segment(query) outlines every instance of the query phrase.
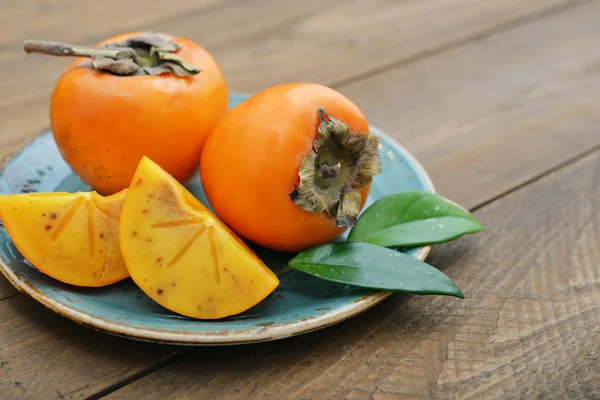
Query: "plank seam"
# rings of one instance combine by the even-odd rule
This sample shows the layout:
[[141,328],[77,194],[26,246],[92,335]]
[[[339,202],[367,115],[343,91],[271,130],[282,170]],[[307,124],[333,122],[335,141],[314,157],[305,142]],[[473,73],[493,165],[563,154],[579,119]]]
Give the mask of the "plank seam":
[[513,19],[485,29],[484,30],[425,50],[408,57],[397,60],[365,72],[331,83],[330,87],[337,89],[380,74],[415,63],[458,48],[471,43],[500,34],[504,33],[532,22],[540,19],[544,19],[581,6],[596,2],[598,0],[580,0],[576,3],[568,3],[562,4],[539,11],[535,11],[530,14]]
[[0,301],[2,301],[13,297],[19,294],[20,294],[20,292],[16,292],[16,293],[11,294],[5,297],[0,298]]
[[599,144],[591,148],[544,171],[520,183],[497,195],[470,208],[470,211],[474,212],[478,211],[495,202],[532,184],[543,179],[548,176],[565,168],[567,168],[571,165],[595,153],[600,152],[600,144]]
[[178,360],[191,353],[192,349],[181,350],[183,351],[177,351],[170,355],[159,360],[154,364],[147,368],[145,368],[136,373],[132,374],[132,375],[114,383],[103,389],[84,398],[87,400],[94,400],[102,398],[139,379]]

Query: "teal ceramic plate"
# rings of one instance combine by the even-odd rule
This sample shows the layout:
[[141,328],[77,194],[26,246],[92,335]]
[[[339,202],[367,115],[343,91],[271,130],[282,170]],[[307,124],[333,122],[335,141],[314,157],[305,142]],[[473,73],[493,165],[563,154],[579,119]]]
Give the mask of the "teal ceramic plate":
[[[240,315],[217,321],[200,321],[179,316],[161,307],[145,295],[130,279],[104,288],[78,288],[63,284],[41,273],[24,259],[15,247],[4,228],[0,225],[0,268],[5,277],[17,288],[52,310],[76,322],[108,333],[141,340],[190,345],[213,345],[250,343],[284,338],[320,329],[351,317],[384,300],[390,293],[356,288],[317,279],[297,271],[292,271],[283,276],[277,290],[257,306]],[[0,173],[0,194],[10,193],[90,190],[73,173],[61,157],[49,131],[39,136],[8,161]],[[431,181],[418,161],[403,148],[377,129],[372,127],[372,132],[380,137],[380,148],[383,170],[374,180],[368,205],[383,195],[409,190],[435,191]],[[283,254],[257,249],[263,260],[276,272],[285,265],[290,256]],[[186,185],[198,198],[207,203],[198,176]],[[408,253],[421,260],[425,259],[431,248],[424,247],[412,250]],[[247,95],[235,94],[230,97],[230,107],[245,99]]]

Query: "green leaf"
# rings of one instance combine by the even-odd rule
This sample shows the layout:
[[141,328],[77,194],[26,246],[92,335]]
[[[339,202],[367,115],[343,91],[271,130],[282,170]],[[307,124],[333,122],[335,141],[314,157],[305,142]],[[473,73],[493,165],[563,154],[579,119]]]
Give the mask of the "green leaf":
[[463,294],[449,278],[437,269],[408,255],[387,248],[365,243],[338,242],[327,244],[312,248],[297,255],[289,263],[290,267],[322,279],[359,287],[409,293],[446,295],[464,298]]
[[365,242],[387,247],[412,247],[447,242],[466,234],[474,233],[483,230],[483,226],[466,210],[452,202],[434,193],[414,191],[408,191],[382,197],[372,205],[362,214],[349,234],[348,241]]

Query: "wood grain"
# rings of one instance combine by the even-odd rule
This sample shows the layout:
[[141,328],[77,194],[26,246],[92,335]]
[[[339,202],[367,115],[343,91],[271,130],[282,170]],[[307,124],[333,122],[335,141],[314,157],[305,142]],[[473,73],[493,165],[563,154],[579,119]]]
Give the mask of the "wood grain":
[[[547,207],[559,205],[567,196],[548,192],[549,202],[529,223],[522,212],[520,221],[503,207],[483,221],[501,229],[437,249],[431,262],[446,269],[475,301],[462,303],[440,298],[397,297],[360,317],[315,334],[278,343],[239,348],[201,350],[165,376],[174,383],[173,371],[190,368],[181,394],[196,397],[190,384],[211,385],[202,393],[268,395],[311,397],[326,393],[335,397],[393,397],[404,391],[410,394],[461,393],[481,383],[487,393],[507,388],[517,393],[507,376],[517,374],[524,383],[539,382],[560,367],[567,371],[556,379],[565,389],[575,370],[582,379],[571,382],[575,394],[594,393],[597,346],[581,335],[598,333],[589,321],[597,320],[595,297],[584,297],[589,309],[562,296],[563,303],[522,303],[516,295],[493,291],[495,280],[482,274],[494,266],[503,279],[502,265],[519,264],[516,274],[524,274],[519,259],[533,260],[553,223],[566,212],[560,207],[554,216]],[[339,88],[364,108],[371,121],[389,131],[423,159],[443,193],[465,205],[477,205],[597,145],[595,108],[598,103],[596,3],[591,3],[426,59]],[[234,90],[254,90],[289,79],[310,80],[331,84],[419,58],[463,40],[478,37],[545,10],[582,2],[570,1],[486,2],[474,1],[334,1],[324,10],[320,1],[287,2],[258,0],[253,3],[232,1],[221,7],[147,25],[124,18],[122,27],[163,30],[203,40],[221,63]],[[0,372],[0,393],[9,393],[12,398],[52,398],[67,394],[66,399],[90,395],[163,361],[174,349],[121,340],[92,332],[56,317],[19,295],[0,302],[0,320],[7,321],[0,333],[0,362],[13,360],[10,375]],[[47,125],[47,101],[52,82],[65,64],[36,57],[41,66],[22,67],[0,47],[0,64],[10,78],[0,79],[0,155],[9,154]],[[564,245],[560,253],[548,259],[554,268],[543,273],[548,281],[575,233],[560,234],[554,229],[552,234]],[[511,325],[511,312],[522,319],[530,310],[548,309],[537,327],[533,321]],[[501,347],[491,347],[484,335],[494,327],[494,318],[503,321]],[[551,366],[540,365],[534,372],[522,366],[533,361],[516,356],[524,348],[531,358],[546,357]],[[42,380],[21,394],[22,376]],[[81,37],[82,42],[92,43],[104,36],[102,24],[95,25],[99,36]],[[586,228],[586,241],[598,244],[597,228]],[[567,356],[583,360],[580,369],[573,369]],[[574,310],[588,318],[588,323],[569,317]],[[596,260],[581,248],[577,259]],[[52,34],[53,28],[39,28],[39,35]],[[524,231],[528,240],[507,234]],[[512,201],[530,204],[525,198],[511,197]],[[64,37],[80,38],[64,28]],[[324,49],[333,51],[331,58],[322,56]],[[534,254],[527,253],[521,242],[530,246]],[[117,394],[132,395],[131,387]],[[37,375],[32,365],[45,368]],[[159,372],[151,378],[164,382]],[[566,352],[548,352],[562,346]],[[587,271],[580,279],[596,276]],[[58,11],[53,18],[64,23]],[[216,366],[206,360],[221,359]],[[567,331],[574,339],[561,337]]]
[[8,280],[7,280],[2,276],[0,276],[0,301],[14,295],[19,292],[18,291],[18,290],[11,285]]
[[596,50],[600,44],[600,3],[594,2],[516,28],[499,35],[492,36],[411,64],[340,88],[349,98],[354,99],[374,125],[382,128],[415,154],[430,174],[439,192],[468,207],[474,207],[600,144],[598,105],[600,101],[600,54]]
[[[11,4],[0,3],[0,54],[6,54],[15,46],[20,49],[25,38],[29,38],[33,35],[51,35],[63,38],[59,40],[74,40],[106,34],[110,32],[117,33],[128,30],[135,30],[143,26],[147,26],[169,20],[175,20],[191,13],[204,12],[212,8],[225,6],[234,0],[181,0],[170,2],[167,6],[163,0],[146,0],[142,3],[135,1],[105,0],[101,2],[74,0],[48,1],[16,1]],[[53,40],[49,38],[41,38],[45,40]]]
[[117,380],[125,379],[158,363],[162,363],[187,349],[179,347],[156,345],[109,336],[78,325],[46,310],[33,300],[22,295],[18,295],[0,302],[0,399],[79,399],[104,388]]
[[[130,16],[124,19],[118,30],[110,24],[94,22],[94,13],[79,13],[82,22],[73,28],[54,29],[56,25],[69,26],[73,15],[69,12],[52,14],[52,26],[25,30],[20,35],[88,44],[92,44],[121,30],[148,29],[189,37],[203,44],[213,53],[227,77],[230,88],[235,91],[256,91],[272,85],[289,81],[311,81],[330,85],[390,65],[439,50],[454,43],[476,38],[520,20],[530,18],[538,13],[579,4],[586,0],[505,0],[501,2],[482,2],[478,0],[410,0],[399,2],[387,0],[330,0],[325,8],[321,0],[287,1],[275,0],[231,1],[222,5],[187,13],[177,18],[145,23]],[[6,45],[6,50],[0,53],[0,68],[12,77],[0,82],[0,115],[4,116],[0,129],[0,159],[13,152],[49,125],[47,112],[50,90],[66,64],[65,60],[42,56],[27,56],[21,50],[21,41]],[[87,36],[83,27],[90,23],[93,34]],[[148,20],[159,16],[146,11]],[[114,11],[117,3],[113,1],[107,5]],[[109,31],[102,32],[102,26],[112,26]]]
[[161,399],[165,392],[174,398],[336,398],[362,399],[415,398],[596,398],[600,395],[600,238],[600,151],[582,160],[486,207],[476,214],[488,231],[435,249],[431,262],[442,269],[458,283],[467,297],[463,301],[439,297],[397,296],[368,312],[336,327],[295,339],[249,347],[201,349],[113,393],[108,398]]

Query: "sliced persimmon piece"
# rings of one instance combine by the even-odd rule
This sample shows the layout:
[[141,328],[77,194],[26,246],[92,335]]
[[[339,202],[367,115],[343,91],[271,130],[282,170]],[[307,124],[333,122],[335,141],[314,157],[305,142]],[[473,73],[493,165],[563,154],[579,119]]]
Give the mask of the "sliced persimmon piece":
[[276,275],[255,255],[253,251],[190,193],[164,170],[148,158],[143,158],[138,166],[124,203],[120,224],[121,250],[132,279],[148,296],[167,309],[189,317],[201,319],[217,319],[241,313],[255,305],[272,293],[279,284]]
[[16,194],[0,196],[0,217],[10,237],[19,251],[31,264],[44,273],[62,282],[76,286],[95,287],[105,286],[124,279],[129,276],[120,252],[118,229],[120,214],[126,190],[105,198],[95,192],[66,193],[62,192],[44,193]]

